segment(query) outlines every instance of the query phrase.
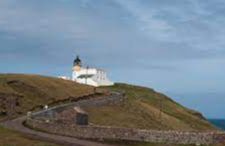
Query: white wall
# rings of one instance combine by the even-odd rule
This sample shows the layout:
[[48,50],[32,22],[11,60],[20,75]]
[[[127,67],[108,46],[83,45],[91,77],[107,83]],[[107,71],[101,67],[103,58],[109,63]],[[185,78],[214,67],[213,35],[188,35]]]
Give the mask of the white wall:
[[[103,70],[93,68],[85,69],[87,68],[82,68],[80,69],[82,70],[78,71],[73,70],[72,80],[77,82],[79,83],[86,84],[94,86],[106,86],[113,85],[113,82],[112,82],[108,79],[105,71]],[[81,75],[93,75],[93,77],[89,78],[85,79],[87,78],[80,79],[82,78],[77,78]]]

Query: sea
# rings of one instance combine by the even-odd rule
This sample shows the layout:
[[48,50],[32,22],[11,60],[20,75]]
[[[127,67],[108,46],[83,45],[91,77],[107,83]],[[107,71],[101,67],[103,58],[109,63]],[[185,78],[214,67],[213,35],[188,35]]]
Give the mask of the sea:
[[223,130],[225,130],[225,119],[209,119],[209,121],[217,127]]

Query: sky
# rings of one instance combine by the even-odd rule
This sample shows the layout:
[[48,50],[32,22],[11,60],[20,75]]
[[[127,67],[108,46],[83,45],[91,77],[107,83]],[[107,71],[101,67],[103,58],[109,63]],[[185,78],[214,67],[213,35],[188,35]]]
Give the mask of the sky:
[[201,111],[207,118],[225,118],[225,66],[225,0],[158,0],[156,1],[150,0],[45,0],[0,0],[0,73],[24,73],[39,74],[51,76],[57,76],[62,75],[71,76],[72,61],[78,54],[83,61],[84,65],[102,68],[107,70],[110,78],[114,81],[130,83],[149,87],[166,94],[186,106]]

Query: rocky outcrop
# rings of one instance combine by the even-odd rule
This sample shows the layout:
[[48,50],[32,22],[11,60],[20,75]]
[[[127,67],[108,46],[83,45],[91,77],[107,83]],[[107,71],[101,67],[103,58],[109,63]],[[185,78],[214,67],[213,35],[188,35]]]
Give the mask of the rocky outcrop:
[[15,116],[13,115],[17,114],[17,110],[20,105],[20,100],[18,100],[22,97],[20,95],[14,94],[8,94],[0,93],[0,115],[5,115],[6,117],[6,115],[10,117]]

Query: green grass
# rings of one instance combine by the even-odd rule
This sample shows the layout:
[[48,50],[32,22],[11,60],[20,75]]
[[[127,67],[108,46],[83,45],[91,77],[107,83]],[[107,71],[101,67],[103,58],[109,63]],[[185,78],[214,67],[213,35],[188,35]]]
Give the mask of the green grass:
[[[189,131],[189,130],[193,131],[197,130],[200,131],[215,130],[215,127],[211,125],[208,121],[205,120],[201,114],[195,111],[188,109],[177,103],[172,100],[166,96],[153,90],[148,88],[135,86],[124,84],[116,84],[115,86],[109,87],[104,88],[104,89],[116,91],[125,91],[127,99],[124,103],[116,105],[110,105],[94,108],[86,108],[85,110],[89,113],[89,117],[91,123],[102,125],[133,128],[148,129],[152,129],[175,130],[185,130]],[[161,112],[160,111],[160,107],[162,107]]]
[[45,142],[37,141],[39,140],[32,140],[28,138],[27,138],[23,135],[11,130],[6,129],[0,126],[0,146],[59,146],[57,145]]
[[[75,98],[89,93],[93,93],[93,87],[88,86],[75,83],[75,82],[65,80],[51,77],[47,77],[36,75],[11,74],[0,74],[0,117],[4,116],[6,112],[12,110],[10,114],[7,114],[7,116],[11,116],[11,114],[16,114],[14,115],[23,114],[27,112],[27,111],[35,109],[35,107],[40,107],[44,105],[53,103],[58,101],[67,99],[72,97]],[[16,106],[11,106],[10,103],[14,105],[16,101]]]

